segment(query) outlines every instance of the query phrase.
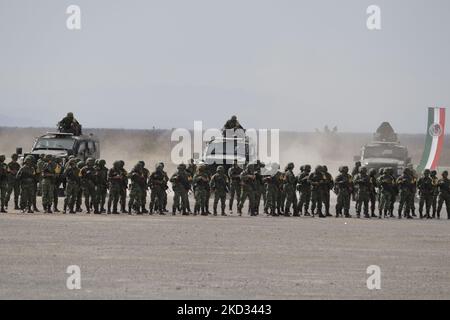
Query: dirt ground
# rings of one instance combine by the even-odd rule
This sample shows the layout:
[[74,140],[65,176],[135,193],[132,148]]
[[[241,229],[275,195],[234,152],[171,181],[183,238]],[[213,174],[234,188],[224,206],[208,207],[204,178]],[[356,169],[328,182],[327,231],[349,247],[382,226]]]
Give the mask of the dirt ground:
[[[208,217],[103,215],[23,214],[11,212],[0,216],[0,299],[7,299],[277,299],[450,299],[450,221],[399,220],[315,218],[255,217],[244,216]],[[81,270],[81,290],[68,290],[66,286],[67,275],[66,270],[69,265],[78,265]],[[366,271],[371,264],[381,267],[381,290],[369,290],[365,282],[369,276]]]

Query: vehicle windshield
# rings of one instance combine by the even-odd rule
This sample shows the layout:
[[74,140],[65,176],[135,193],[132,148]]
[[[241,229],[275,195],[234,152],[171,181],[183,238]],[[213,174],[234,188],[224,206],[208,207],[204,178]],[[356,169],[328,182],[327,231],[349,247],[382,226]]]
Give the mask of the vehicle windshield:
[[58,138],[39,138],[36,143],[34,147],[35,150],[42,149],[47,149],[66,150],[72,150],[74,145],[74,140],[70,139]]
[[226,142],[214,142],[209,144],[207,148],[206,153],[207,156],[212,155],[234,155],[238,156],[245,157],[246,151],[246,144],[242,142],[228,141]]
[[371,147],[366,147],[364,151],[364,158],[387,158],[392,159],[403,160],[407,157],[407,153],[406,149],[401,148],[397,147],[387,146],[373,146]]

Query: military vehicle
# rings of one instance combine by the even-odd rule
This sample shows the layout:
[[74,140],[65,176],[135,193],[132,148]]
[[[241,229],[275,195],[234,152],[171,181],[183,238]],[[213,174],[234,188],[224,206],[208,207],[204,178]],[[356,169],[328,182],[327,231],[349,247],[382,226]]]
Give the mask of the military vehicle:
[[354,161],[360,161],[362,165],[368,168],[368,170],[373,169],[379,170],[379,169],[388,167],[393,169],[395,175],[400,175],[405,167],[411,164],[411,159],[409,156],[407,148],[401,144],[392,126],[387,122],[383,122],[374,134],[373,141],[367,144],[362,147],[360,155],[354,157]]
[[[24,154],[22,158],[28,155],[35,157],[36,159],[42,154],[49,154],[58,158],[62,158],[64,164],[71,154],[83,161],[90,157],[97,159],[100,157],[100,145],[98,140],[92,135],[84,135],[76,136],[70,133],[49,132],[36,139],[30,152]],[[22,155],[22,148],[17,148],[16,152],[20,155]]]
[[250,140],[248,136],[235,136],[231,137],[214,137],[207,143],[202,156],[197,163],[201,163],[206,164],[209,172],[214,174],[217,166],[223,166],[227,173],[229,168],[233,165],[234,161],[237,160],[238,165],[242,167],[256,159],[256,149],[254,145]]

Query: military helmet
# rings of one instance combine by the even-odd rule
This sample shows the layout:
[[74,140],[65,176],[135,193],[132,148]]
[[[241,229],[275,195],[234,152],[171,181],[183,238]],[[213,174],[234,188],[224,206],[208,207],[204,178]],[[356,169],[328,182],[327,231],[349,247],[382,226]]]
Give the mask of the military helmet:
[[77,167],[80,169],[84,167],[85,166],[85,162],[84,161],[80,161],[77,163]]
[[385,173],[385,168],[380,168],[379,170],[379,174],[382,175]]
[[95,161],[95,165],[98,166],[99,164],[99,159],[96,159]]
[[349,167],[347,166],[342,166],[342,172],[344,173],[348,173],[349,169]]
[[304,170],[307,172],[311,171],[311,165],[307,164],[305,165],[304,166]]
[[325,165],[322,166],[324,172],[328,172],[328,167]]
[[142,165],[143,169],[145,166],[145,162],[142,160],[141,160],[138,162]]
[[120,167],[124,167],[125,166],[125,162],[123,160],[119,160],[118,162]]
[[178,165],[177,168],[178,170],[182,170],[186,169],[186,165],[183,163],[182,163]]
[[437,171],[436,170],[432,170],[430,173],[431,176],[436,176],[437,175]]
[[374,168],[372,168],[371,170],[370,168],[369,175],[374,176],[377,174],[377,170]]
[[120,162],[118,161],[114,161],[113,163],[113,167],[116,168],[116,169],[120,167]]
[[359,173],[364,174],[368,173],[367,172],[367,168],[365,167],[360,167],[359,172]]
[[15,161],[17,161],[18,157],[19,156],[15,153],[11,155],[11,159]]
[[73,118],[74,116],[75,115],[71,112],[68,112],[67,115],[68,118]]
[[422,174],[427,176],[431,174],[431,173],[430,169],[426,169],[422,172],[424,173]]
[[223,166],[218,166],[216,170],[218,173],[223,173],[225,171]]
[[89,165],[94,165],[95,163],[95,159],[93,158],[89,158],[86,160],[86,164]]
[[231,120],[236,121],[237,120],[237,116],[235,115],[234,114],[231,118]]
[[407,166],[405,169],[404,167],[403,174],[409,175],[411,172],[411,171]]
[[5,155],[0,155],[0,162],[2,162],[6,160],[6,159]]
[[444,177],[448,177],[448,171],[446,170],[442,172],[442,176]]
[[25,163],[30,163],[31,161],[31,164],[34,160],[32,156],[26,156],[24,160]]
[[318,172],[322,172],[322,170],[323,170],[321,165],[317,165],[315,168],[315,171]]
[[361,166],[361,162],[360,161],[356,161],[358,162],[355,162],[355,166]]
[[106,165],[106,161],[104,159],[100,159],[98,163],[100,167],[101,166],[102,167]]
[[43,153],[42,152],[39,156],[40,159],[44,159],[45,158],[45,154]]
[[158,165],[162,167],[163,169],[164,167],[164,163],[162,162],[161,161]]
[[50,154],[45,155],[45,159],[44,157],[45,161],[51,161],[53,158],[54,157]]

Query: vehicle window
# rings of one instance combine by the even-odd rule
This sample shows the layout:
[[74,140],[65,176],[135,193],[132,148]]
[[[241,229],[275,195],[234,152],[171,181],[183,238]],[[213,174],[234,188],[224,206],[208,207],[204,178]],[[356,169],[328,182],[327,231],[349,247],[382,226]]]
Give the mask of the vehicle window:
[[82,154],[83,156],[86,150],[86,143],[83,141],[81,141],[79,145],[78,154],[82,156]]
[[95,151],[95,146],[93,141],[88,141],[88,148],[90,153],[94,153]]
[[36,143],[34,148],[35,150],[44,149],[69,150],[73,149],[74,143],[75,142],[71,139],[53,138],[39,138]]

